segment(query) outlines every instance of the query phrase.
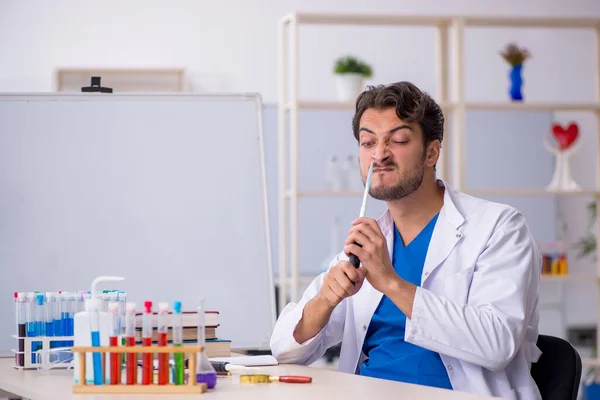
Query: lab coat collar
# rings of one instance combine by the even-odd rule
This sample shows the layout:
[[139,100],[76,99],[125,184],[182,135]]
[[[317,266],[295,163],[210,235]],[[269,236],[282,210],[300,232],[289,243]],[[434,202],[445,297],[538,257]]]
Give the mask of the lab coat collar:
[[[457,229],[463,224],[465,220],[463,216],[457,208],[452,198],[458,193],[452,189],[447,183],[440,179],[437,179],[437,183],[440,187],[445,188],[444,195],[444,200],[442,208],[440,211],[440,217],[446,220],[449,225]],[[394,222],[388,208],[377,220],[378,224],[379,224],[383,234],[387,237],[389,234],[393,234]]]
[[[433,231],[428,253],[426,257],[422,275],[421,284],[424,288],[428,278],[433,272],[449,255],[459,241],[463,238],[463,234],[459,229],[465,221],[464,217],[456,206],[456,204],[453,198],[459,194],[446,183],[442,180],[438,178],[437,182],[439,186],[444,188],[444,202],[439,214],[438,220]],[[383,234],[386,238],[389,254],[391,260],[393,252],[394,221],[388,208],[379,218],[377,221]]]

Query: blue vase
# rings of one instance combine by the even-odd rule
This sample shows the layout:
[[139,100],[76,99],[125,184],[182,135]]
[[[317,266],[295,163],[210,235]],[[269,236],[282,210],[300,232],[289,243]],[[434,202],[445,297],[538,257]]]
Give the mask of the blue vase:
[[523,82],[522,75],[522,65],[520,64],[512,67],[509,75],[511,83],[510,89],[509,93],[512,100],[515,101],[519,101],[523,100],[522,90],[521,92]]

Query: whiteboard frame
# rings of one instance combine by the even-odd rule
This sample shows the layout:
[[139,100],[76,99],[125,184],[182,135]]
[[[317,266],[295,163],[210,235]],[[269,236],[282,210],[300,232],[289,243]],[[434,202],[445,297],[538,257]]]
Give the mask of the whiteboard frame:
[[[272,335],[277,317],[275,298],[275,287],[273,273],[270,223],[266,173],[266,166],[263,124],[263,105],[262,96],[258,93],[253,92],[237,93],[215,93],[209,94],[187,93],[71,93],[63,92],[59,93],[45,92],[38,93],[34,92],[12,93],[0,92],[0,102],[9,101],[50,101],[54,100],[81,101],[110,101],[114,100],[155,101],[165,100],[172,101],[201,101],[224,100],[250,100],[255,102],[257,115],[258,142],[260,162],[261,192],[263,199],[263,209],[265,228],[265,241],[267,253],[268,284],[270,288],[269,293],[269,310],[270,318],[269,336]],[[271,350],[268,342],[265,347],[245,348],[238,348],[232,342],[232,350]],[[14,357],[10,349],[0,349],[0,357]]]

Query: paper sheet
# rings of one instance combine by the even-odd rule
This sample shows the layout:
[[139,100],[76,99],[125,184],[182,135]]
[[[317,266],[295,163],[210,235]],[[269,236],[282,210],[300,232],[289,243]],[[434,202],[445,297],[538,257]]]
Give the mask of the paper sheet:
[[230,364],[244,366],[265,366],[278,365],[277,360],[273,356],[269,355],[259,355],[255,356],[243,356],[223,357],[209,358],[210,361],[216,361],[229,362]]

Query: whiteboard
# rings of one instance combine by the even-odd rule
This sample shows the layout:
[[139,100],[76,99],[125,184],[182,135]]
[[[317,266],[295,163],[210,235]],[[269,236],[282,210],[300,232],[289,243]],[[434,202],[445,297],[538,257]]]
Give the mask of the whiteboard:
[[223,95],[170,94],[0,94],[0,259],[2,300],[0,304],[0,351],[4,354],[15,346],[14,304],[11,300],[14,291],[88,291],[93,278],[100,275],[124,276],[126,281],[103,284],[98,289],[124,289],[141,312],[144,300],[182,302],[183,311],[195,311],[200,296],[205,296],[205,309],[220,311],[219,338],[231,340],[233,349],[267,349],[276,316],[272,272],[260,97],[255,94]]

